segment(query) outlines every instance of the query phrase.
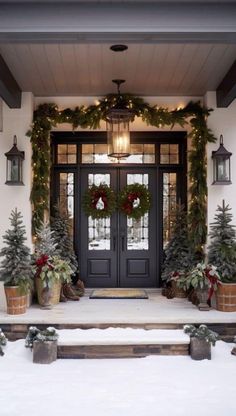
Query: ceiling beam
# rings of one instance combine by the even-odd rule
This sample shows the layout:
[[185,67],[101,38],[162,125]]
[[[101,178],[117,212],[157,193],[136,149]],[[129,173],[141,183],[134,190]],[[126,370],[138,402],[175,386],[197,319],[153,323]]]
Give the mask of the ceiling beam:
[[98,37],[102,41],[109,41],[112,34],[113,40],[124,38],[128,41],[141,41],[142,37],[147,41],[170,41],[176,38],[180,41],[198,41],[211,41],[215,37],[217,42],[223,41],[236,42],[236,4],[227,2],[222,3],[196,2],[147,2],[90,2],[70,2],[62,1],[55,6],[53,2],[33,3],[19,2],[15,3],[0,3],[0,41],[8,41],[12,42],[27,41],[31,42],[50,41],[71,42],[74,38],[74,42],[92,41]]
[[5,62],[1,55],[0,56],[0,96],[6,103],[10,108],[20,108],[21,106],[21,90],[16,81]]
[[235,60],[233,64],[217,88],[216,92],[217,102],[217,107],[221,107],[225,108],[229,106],[231,103],[236,97],[236,62]]

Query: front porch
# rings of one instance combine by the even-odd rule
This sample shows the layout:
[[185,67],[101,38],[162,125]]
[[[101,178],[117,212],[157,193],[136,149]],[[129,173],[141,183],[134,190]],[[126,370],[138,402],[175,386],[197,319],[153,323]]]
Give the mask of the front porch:
[[158,329],[182,329],[184,324],[190,323],[195,324],[206,324],[212,329],[219,333],[222,339],[231,341],[235,335],[236,331],[236,312],[227,313],[218,311],[213,308],[209,311],[203,312],[186,299],[175,298],[173,299],[167,299],[161,295],[161,289],[147,289],[148,299],[88,299],[92,289],[87,289],[84,296],[77,302],[70,301],[66,303],[61,303],[57,305],[50,310],[44,310],[37,305],[32,305],[24,315],[8,315],[2,309],[0,312],[0,326],[9,339],[15,339],[24,338],[29,326],[35,325],[41,328],[49,326],[53,326],[59,329],[89,329],[94,328],[103,329],[111,327],[134,328],[142,328],[147,330]]

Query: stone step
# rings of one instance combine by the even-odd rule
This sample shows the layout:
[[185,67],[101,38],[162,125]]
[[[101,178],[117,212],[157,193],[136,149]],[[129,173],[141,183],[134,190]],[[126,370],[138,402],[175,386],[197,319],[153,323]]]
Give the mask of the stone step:
[[58,344],[58,358],[121,358],[144,357],[148,355],[189,355],[189,337],[180,330],[151,330],[127,328],[109,328],[107,329],[94,329],[84,330],[80,329],[72,330],[60,330]]

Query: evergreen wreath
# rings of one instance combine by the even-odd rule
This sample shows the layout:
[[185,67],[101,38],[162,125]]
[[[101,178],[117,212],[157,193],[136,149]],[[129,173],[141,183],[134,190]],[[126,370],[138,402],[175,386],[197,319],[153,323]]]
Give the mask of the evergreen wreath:
[[[144,122],[148,125],[160,128],[167,126],[171,128],[177,124],[183,127],[187,124],[192,128],[188,136],[192,139],[192,144],[189,156],[190,167],[189,174],[191,183],[190,192],[189,220],[192,239],[194,249],[201,259],[203,256],[203,247],[206,242],[207,231],[206,222],[207,215],[206,146],[208,142],[215,142],[216,139],[207,125],[207,118],[212,110],[202,106],[199,102],[190,102],[183,108],[170,111],[162,107],[152,106],[145,102],[141,97],[137,97],[130,94],[122,94],[122,105],[127,108],[132,110],[134,116],[141,117]],[[109,94],[99,101],[99,104],[86,107],[82,106],[74,109],[67,108],[60,111],[56,105],[51,103],[40,104],[34,112],[33,123],[30,131],[26,134],[31,138],[32,148],[32,160],[33,180],[31,193],[32,213],[32,229],[33,235],[43,220],[45,211],[49,211],[49,187],[50,165],[50,131],[59,124],[64,123],[70,123],[74,129],[78,127],[94,129],[99,128],[100,121],[106,120],[106,115],[109,110],[117,104],[117,100],[121,99],[120,95],[114,94]]]
[[137,220],[139,220],[144,214],[148,212],[151,206],[151,195],[149,191],[145,185],[135,183],[126,186],[119,194],[119,206],[120,210],[130,218]]
[[111,216],[114,211],[116,207],[116,197],[114,192],[108,185],[104,184],[97,185],[93,185],[85,192],[82,204],[83,204],[83,209],[87,216],[91,216],[93,219],[106,218]]

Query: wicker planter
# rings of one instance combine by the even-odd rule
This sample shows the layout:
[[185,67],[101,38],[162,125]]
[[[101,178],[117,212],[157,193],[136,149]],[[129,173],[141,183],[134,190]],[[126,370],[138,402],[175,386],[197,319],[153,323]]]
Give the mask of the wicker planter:
[[187,296],[187,294],[185,290],[181,288],[179,288],[176,281],[174,280],[172,280],[171,283],[171,287],[173,292],[171,293],[173,293],[173,297],[180,298],[186,298]]
[[206,359],[210,360],[211,358],[211,344],[205,341],[205,339],[200,339],[196,337],[190,337],[190,354],[192,359],[197,360],[201,360]]
[[216,306],[217,310],[225,312],[236,312],[236,283],[222,283],[222,284],[218,286],[216,293]]
[[45,342],[38,341],[34,341],[33,344],[33,361],[34,363],[45,364],[49,364],[56,360],[57,358],[57,341],[43,341]]
[[22,294],[20,290],[19,286],[4,286],[7,304],[7,313],[13,315],[25,314],[27,307],[27,294]]
[[40,278],[36,278],[36,288],[38,301],[39,305],[43,306],[44,307],[50,307],[55,305],[59,303],[60,299],[61,286],[61,282],[57,281],[53,282],[52,286],[49,288],[43,286],[43,282]]

